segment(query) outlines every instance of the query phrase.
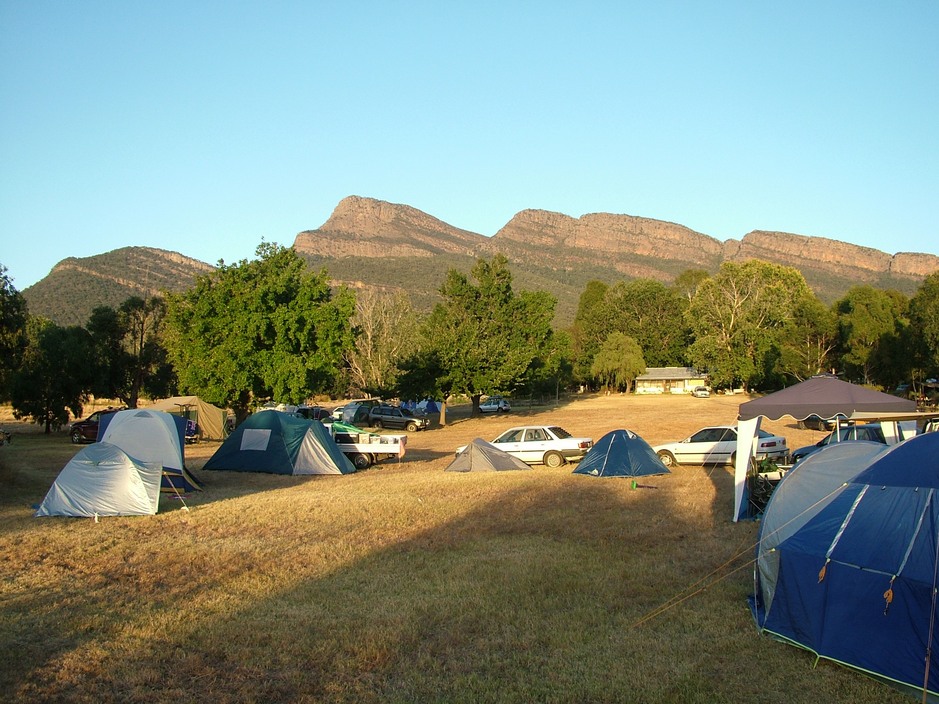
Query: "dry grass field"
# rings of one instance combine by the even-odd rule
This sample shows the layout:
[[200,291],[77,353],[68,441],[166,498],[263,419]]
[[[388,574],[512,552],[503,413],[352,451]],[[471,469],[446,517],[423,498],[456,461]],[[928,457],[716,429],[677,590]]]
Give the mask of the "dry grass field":
[[[859,674],[758,634],[747,607],[757,523],[732,523],[732,474],[726,467],[679,467],[670,475],[648,478],[635,490],[628,481],[572,475],[571,466],[522,472],[459,474],[444,472],[454,448],[476,437],[490,439],[515,423],[551,423],[596,439],[612,428],[630,428],[652,444],[682,438],[706,424],[733,422],[742,397],[663,398],[620,396],[581,397],[552,407],[516,407],[511,415],[469,419],[464,408],[452,408],[446,426],[411,435],[406,458],[343,477],[296,477],[200,471],[217,444],[187,446],[187,463],[206,488],[181,500],[164,495],[157,516],[93,519],[34,518],[32,512],[75,449],[64,432],[49,437],[0,417],[0,426],[17,431],[12,445],[0,447],[0,653],[0,692],[6,702],[750,702],[788,704],[825,702],[906,702],[910,699]],[[817,440],[822,434],[785,422],[763,424],[796,447]]]

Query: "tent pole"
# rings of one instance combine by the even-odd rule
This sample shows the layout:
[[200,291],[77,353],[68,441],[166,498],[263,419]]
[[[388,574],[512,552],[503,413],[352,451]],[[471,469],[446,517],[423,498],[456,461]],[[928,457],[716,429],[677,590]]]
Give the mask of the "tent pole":
[[926,650],[924,679],[922,699],[923,704],[927,704],[928,698],[928,685],[931,662],[933,637],[935,626],[935,622],[937,602],[937,581],[939,581],[939,533],[935,537],[936,547],[934,557],[934,571],[932,589],[931,609]]

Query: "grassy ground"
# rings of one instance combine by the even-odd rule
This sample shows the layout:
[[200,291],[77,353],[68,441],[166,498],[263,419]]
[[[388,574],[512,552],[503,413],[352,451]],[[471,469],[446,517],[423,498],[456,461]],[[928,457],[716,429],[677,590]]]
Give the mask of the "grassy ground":
[[[863,676],[757,634],[745,601],[752,588],[751,556],[757,525],[732,522],[732,477],[728,467],[681,467],[669,475],[642,480],[655,489],[631,489],[628,481],[571,475],[571,468],[476,474],[443,473],[455,447],[479,436],[490,440],[512,424],[551,422],[597,439],[610,428],[630,428],[653,444],[682,438],[705,424],[732,422],[742,397],[697,398],[587,397],[554,407],[516,408],[512,415],[471,419],[455,408],[446,426],[411,435],[406,459],[343,477],[304,478],[200,471],[218,444],[188,446],[187,463],[206,488],[182,501],[164,495],[156,517],[87,519],[32,518],[33,509],[76,449],[63,432],[48,437],[0,417],[3,426],[18,431],[12,445],[0,447],[0,692],[14,701],[119,702],[749,702],[797,704],[822,701],[905,702],[909,699]],[[796,447],[822,437],[782,421],[766,424]]]

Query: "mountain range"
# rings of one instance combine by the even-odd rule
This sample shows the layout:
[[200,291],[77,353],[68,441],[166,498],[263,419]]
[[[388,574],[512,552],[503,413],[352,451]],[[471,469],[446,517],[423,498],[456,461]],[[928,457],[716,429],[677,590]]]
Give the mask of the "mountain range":
[[[317,269],[325,268],[334,281],[354,288],[373,287],[407,290],[418,310],[431,308],[449,267],[468,272],[477,258],[502,253],[509,259],[516,289],[548,290],[558,298],[556,324],[567,325],[572,321],[580,295],[589,280],[610,282],[641,277],[668,283],[687,268],[716,272],[722,262],[756,258],[797,268],[823,301],[831,303],[857,283],[913,294],[924,277],[939,270],[939,256],[921,253],[890,253],[815,236],[756,230],[737,240],[720,240],[675,223],[635,216],[604,213],[587,214],[578,218],[542,210],[522,210],[491,237],[454,227],[413,207],[353,195],[343,199],[321,227],[298,233],[292,246]],[[60,324],[84,324],[96,305],[117,306],[131,295],[149,296],[164,291],[185,291],[199,275],[212,270],[213,266],[175,252],[146,247],[127,247],[85,258],[67,258],[55,266],[47,277],[23,291],[32,314],[46,316]]]

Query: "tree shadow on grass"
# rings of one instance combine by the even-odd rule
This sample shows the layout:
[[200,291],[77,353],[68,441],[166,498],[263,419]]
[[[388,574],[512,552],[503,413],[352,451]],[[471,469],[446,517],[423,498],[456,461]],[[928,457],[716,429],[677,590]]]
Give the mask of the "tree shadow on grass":
[[[748,532],[727,521],[727,472],[711,475],[691,470],[685,477],[650,477],[640,482],[656,489],[630,489],[630,481],[577,476],[561,471],[458,475],[438,472],[426,482],[402,472],[392,484],[365,476],[357,492],[344,497],[340,485],[309,482],[265,495],[232,497],[238,511],[208,507],[184,520],[178,514],[114,531],[98,565],[58,575],[0,606],[9,658],[1,685],[20,700],[95,701],[359,702],[468,701],[738,701],[753,674],[738,665],[743,656],[759,659],[778,646],[755,635],[743,600],[749,577],[739,576],[685,602],[638,628],[635,624],[721,564]],[[789,682],[764,667],[760,686],[785,692]],[[67,560],[68,541],[60,535],[61,544],[41,560]],[[714,505],[695,512],[688,505],[697,498]],[[849,680],[844,696],[865,701]],[[134,529],[141,531],[135,543],[123,542]]]

